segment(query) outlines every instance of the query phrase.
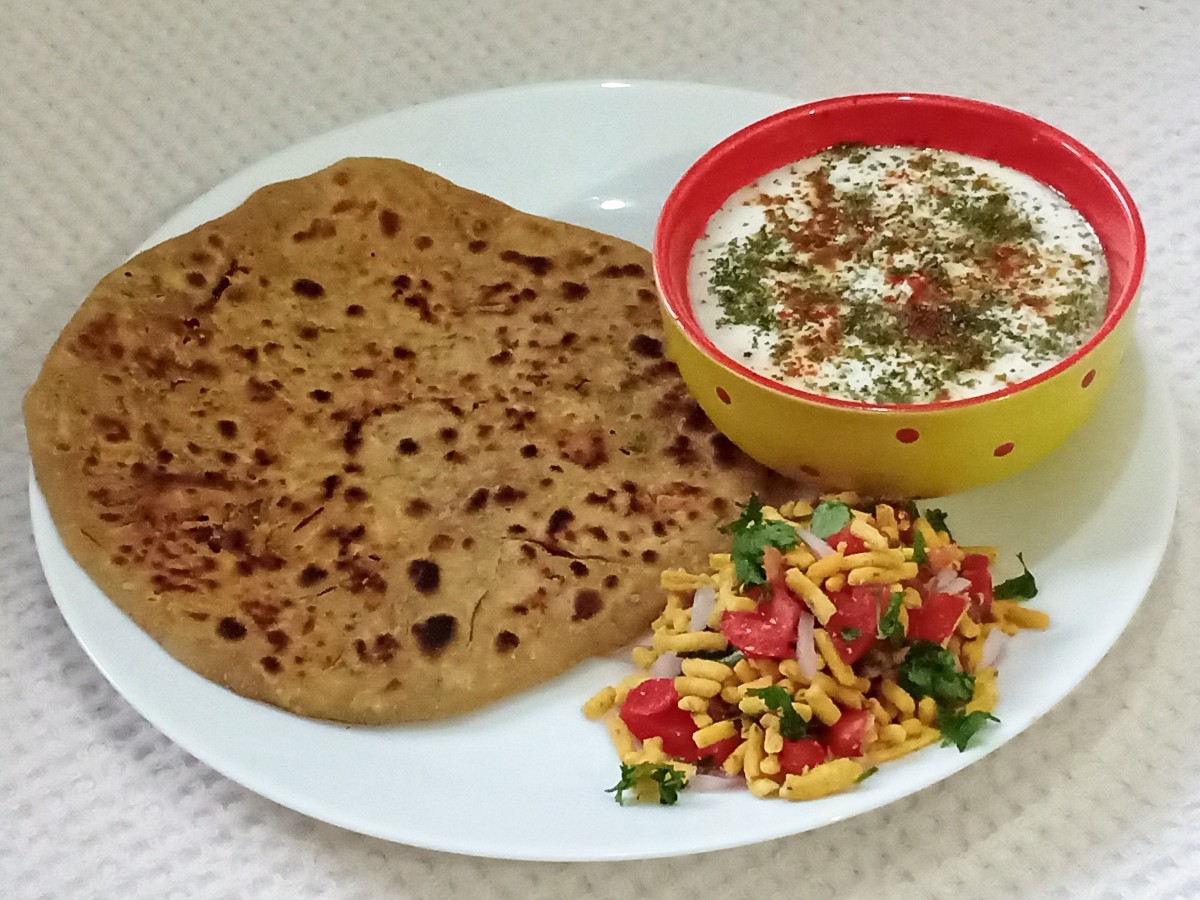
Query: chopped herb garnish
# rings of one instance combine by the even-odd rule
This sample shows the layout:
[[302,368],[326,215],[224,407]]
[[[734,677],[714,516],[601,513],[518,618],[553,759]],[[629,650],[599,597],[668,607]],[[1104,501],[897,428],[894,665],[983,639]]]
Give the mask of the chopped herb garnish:
[[814,510],[812,516],[811,531],[818,537],[824,539],[840,531],[848,525],[853,517],[848,505],[841,501],[833,500],[823,500]]
[[698,650],[677,652],[677,656],[683,659],[696,659],[720,662],[732,666],[745,656],[739,651],[735,650],[731,652],[725,648],[718,650]]
[[658,802],[663,805],[674,805],[677,801],[680,793],[687,785],[686,773],[666,763],[641,763],[634,765],[620,764],[620,781],[606,792],[615,792],[615,798],[618,803],[624,805],[624,795],[626,791],[636,792],[641,782],[649,781],[657,784]]
[[855,779],[855,783],[860,783],[878,772],[878,766],[872,766],[864,771]]
[[783,551],[796,547],[798,536],[794,527],[783,520],[763,520],[761,503],[756,495],[751,495],[739,518],[720,529],[733,537],[732,558],[735,564],[736,577],[744,584],[752,585],[765,583],[766,578],[762,563],[764,548],[771,546]]
[[982,198],[947,195],[943,200],[943,209],[954,220],[986,242],[995,244],[1014,243],[1034,237],[1033,224],[1012,203],[1008,193],[989,193]]
[[995,585],[994,594],[995,599],[1009,599],[1019,601],[1024,601],[1036,597],[1038,590],[1034,576],[1025,565],[1022,554],[1018,553],[1017,556],[1024,572],[1020,575]]
[[713,261],[710,284],[724,314],[718,324],[750,325],[760,334],[769,332],[776,323],[775,298],[768,285],[772,270],[772,260],[780,256],[785,248],[784,239],[764,228],[740,241],[731,240],[726,253]]
[[903,596],[902,592],[894,592],[884,613],[880,618],[878,626],[878,637],[889,640],[897,646],[904,640],[904,629],[900,617]]
[[940,704],[954,705],[970,701],[974,690],[974,676],[957,668],[955,654],[937,644],[929,641],[917,641],[911,646],[900,667],[897,681],[901,687],[916,699],[928,696]]
[[862,634],[861,629],[854,627],[845,627],[840,630],[840,636],[843,641],[850,642],[857,640]]
[[943,532],[950,536],[951,535],[946,523],[946,518],[947,514],[942,510],[935,508],[930,508],[925,511],[924,517],[926,520],[936,532]]
[[745,658],[744,654],[739,650],[735,650],[725,656],[719,657],[717,661],[729,666],[732,667]]
[[942,746],[954,745],[961,751],[965,750],[971,740],[989,721],[1000,722],[995,716],[985,711],[966,712],[950,707],[939,707],[937,721],[938,729],[942,732]]
[[767,708],[780,713],[780,734],[785,738],[791,740],[799,739],[805,736],[807,732],[807,724],[804,718],[793,708],[793,699],[784,688],[776,685],[768,687],[749,690],[749,694],[762,698]]
[[912,543],[913,553],[912,560],[921,565],[929,560],[926,552],[925,540],[923,532],[918,529],[913,531],[913,545]]

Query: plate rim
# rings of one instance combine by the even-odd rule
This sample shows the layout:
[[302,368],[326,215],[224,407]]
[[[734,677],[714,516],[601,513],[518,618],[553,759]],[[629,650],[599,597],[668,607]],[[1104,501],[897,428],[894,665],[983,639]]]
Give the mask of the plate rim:
[[[797,834],[863,814],[919,792],[953,775],[1009,742],[1059,704],[1078,687],[1117,642],[1145,598],[1164,558],[1176,518],[1181,452],[1178,419],[1153,354],[1142,354],[1146,393],[1154,396],[1155,408],[1170,436],[1162,442],[1168,449],[1164,466],[1170,510],[1157,543],[1155,560],[1110,642],[1087,655],[1081,674],[1066,691],[1018,727],[1000,743],[982,747],[956,757],[953,764],[933,778],[913,788],[901,788],[885,798],[840,815],[797,828],[780,816],[781,827],[774,832],[745,838],[732,834],[690,849],[668,848],[646,852],[566,853],[525,852],[464,847],[463,842],[430,839],[414,833],[399,836],[368,827],[350,817],[307,801],[307,796],[281,793],[273,782],[265,787],[239,771],[234,775],[225,759],[215,762],[206,747],[197,753],[189,736],[180,737],[177,728],[161,725],[161,718],[131,699],[113,677],[90,643],[81,637],[73,618],[52,587],[51,592],[73,636],[110,684],[146,721],[188,753],[222,775],[267,800],[350,831],[426,849],[490,858],[548,861],[592,861],[673,857],[747,845]],[[789,103],[788,97],[741,88],[682,81],[580,79],[493,88],[429,101],[371,116],[306,138],[246,166],[201,193],[172,213],[138,250],[157,242],[191,211],[207,197],[252,174],[265,171],[290,154],[301,153],[312,146],[429,107],[484,102],[496,95],[516,96],[528,92],[593,89],[614,83],[631,88],[670,90],[711,90],[735,93],[764,102]],[[47,566],[44,543],[59,536],[42,500],[30,465],[30,503],[38,554],[48,583],[53,578]],[[44,517],[42,524],[51,534],[40,533],[38,516]],[[168,655],[168,660],[192,673]],[[1139,337],[1133,351],[1144,342]]]

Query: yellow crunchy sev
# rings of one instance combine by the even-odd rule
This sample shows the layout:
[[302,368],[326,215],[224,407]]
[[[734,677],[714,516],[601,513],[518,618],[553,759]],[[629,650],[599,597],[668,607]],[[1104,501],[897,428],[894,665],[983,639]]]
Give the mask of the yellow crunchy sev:
[[[735,574],[735,559],[728,553],[712,553],[708,571],[695,573],[676,568],[664,570],[660,582],[668,597],[663,612],[654,622],[651,646],[634,648],[633,657],[640,670],[617,685],[603,688],[583,705],[586,716],[604,721],[624,766],[648,762],[667,763],[692,778],[697,767],[664,754],[661,740],[653,737],[641,745],[621,720],[620,708],[630,690],[643,681],[662,654],[731,653],[723,659],[684,657],[674,683],[679,708],[690,713],[696,728],[692,740],[701,750],[734,737],[740,741],[718,767],[729,776],[741,776],[753,797],[810,800],[848,790],[872,772],[877,764],[902,757],[942,739],[938,706],[932,696],[914,696],[897,682],[896,665],[881,668],[877,658],[870,667],[845,663],[827,626],[837,609],[831,597],[848,585],[882,583],[895,593],[897,621],[906,626],[908,611],[921,608],[923,594],[910,583],[929,552],[956,577],[967,553],[997,559],[995,548],[955,545],[948,532],[912,512],[913,507],[883,503],[867,506],[856,503],[848,531],[866,544],[866,551],[850,552],[843,541],[821,558],[801,542],[781,556],[784,583],[813,613],[816,669],[806,676],[798,659],[751,658],[735,652],[719,629],[724,613],[754,610],[759,604]],[[1050,622],[1046,614],[1004,599],[993,601],[986,613],[971,617],[966,609],[940,647],[952,653],[956,670],[971,676],[973,690],[961,713],[991,713],[998,699],[995,666],[981,664],[990,633],[998,629],[1010,634],[1025,628],[1045,629]],[[781,720],[791,712],[816,728],[835,725],[848,710],[866,710],[870,715],[858,758],[832,757],[799,773],[784,773],[779,759],[785,743]],[[762,520],[785,520],[799,532],[811,534],[813,505],[802,501],[762,509]],[[704,630],[693,630],[691,607],[698,588],[712,588],[716,596]],[[657,787],[639,782],[635,794],[641,800],[658,800]],[[780,696],[790,703],[791,711],[781,709]],[[769,705],[762,689],[773,689]]]

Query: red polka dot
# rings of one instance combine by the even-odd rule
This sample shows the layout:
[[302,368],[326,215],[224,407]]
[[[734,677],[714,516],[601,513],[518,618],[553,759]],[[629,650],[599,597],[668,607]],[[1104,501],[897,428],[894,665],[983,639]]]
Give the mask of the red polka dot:
[[716,393],[719,399],[725,404],[731,404],[731,399],[727,391],[722,387],[716,387]]
[[1081,383],[1083,388],[1087,388],[1092,382],[1097,374],[1095,369],[1091,369],[1084,376]]
[[895,436],[898,441],[902,443],[909,444],[916,442],[920,436],[918,430],[911,428],[901,428],[896,432]]
[[1005,442],[996,447],[994,451],[994,456],[1001,457],[1008,455],[1014,448],[1014,444],[1011,442]]
[[800,467],[800,471],[810,477],[819,477],[819,470],[812,466],[808,465],[804,465]]

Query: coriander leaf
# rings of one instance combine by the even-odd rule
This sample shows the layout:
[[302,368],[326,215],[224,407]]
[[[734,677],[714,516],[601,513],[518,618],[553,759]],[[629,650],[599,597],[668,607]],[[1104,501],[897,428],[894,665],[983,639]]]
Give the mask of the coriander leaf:
[[648,779],[657,783],[658,787],[659,803],[663,805],[672,805],[677,802],[679,794],[687,785],[687,776],[684,772],[666,763],[641,763],[634,765],[621,764],[621,776],[619,782],[604,792],[615,792],[615,799],[621,806],[625,804],[624,791],[635,791],[639,782]]
[[912,560],[919,564],[927,563],[928,559],[925,543],[924,534],[919,530],[913,530],[913,555]]
[[993,595],[997,599],[1010,599],[1018,601],[1024,601],[1036,597],[1038,590],[1034,576],[1025,565],[1022,554],[1018,553],[1017,556],[1023,568],[1023,574],[1007,580],[995,586]]
[[793,707],[793,699],[784,688],[777,685],[763,688],[753,689],[747,693],[762,698],[767,708],[780,713],[780,734],[785,738],[791,740],[799,739],[805,736],[807,732],[807,724],[804,719]]
[[1000,722],[992,713],[981,711],[967,712],[947,707],[939,707],[937,723],[942,735],[942,746],[956,745],[960,751],[964,751],[971,740],[988,721]]
[[935,643],[927,641],[917,641],[912,645],[899,669],[898,683],[917,700],[928,695],[940,704],[964,703],[970,700],[974,691],[974,677],[968,673],[958,670],[954,654]]
[[852,515],[849,506],[843,502],[826,500],[819,503],[812,513],[811,531],[822,539],[827,538],[846,527],[851,521]]
[[798,538],[795,528],[787,522],[780,520],[763,521],[761,503],[756,495],[751,495],[739,518],[720,529],[733,537],[732,557],[735,564],[736,577],[744,584],[763,584],[766,578],[762,563],[763,550],[770,545],[784,552],[796,546]]
[[907,500],[904,505],[904,509],[908,514],[910,522],[915,522],[920,515],[917,505],[913,500]]
[[840,636],[843,641],[847,642],[851,642],[858,639],[862,633],[860,629],[856,627],[847,627],[840,630]]
[[899,592],[894,592],[884,613],[880,618],[878,626],[878,637],[891,640],[894,645],[898,645],[904,638],[904,629],[899,615],[902,604],[903,593]]
[[720,662],[731,667],[744,658],[744,654],[738,650],[719,649],[721,650],[709,650],[681,651],[676,654],[683,659],[696,659]]
[[949,536],[951,535],[946,523],[946,513],[940,509],[934,508],[929,508],[924,512],[924,517],[936,532],[944,532]]
[[864,771],[855,779],[855,783],[860,783],[875,774],[878,770],[878,766],[873,766]]

